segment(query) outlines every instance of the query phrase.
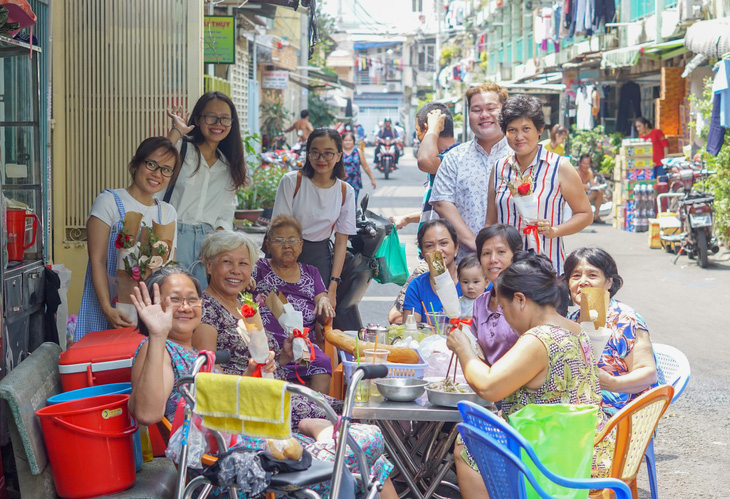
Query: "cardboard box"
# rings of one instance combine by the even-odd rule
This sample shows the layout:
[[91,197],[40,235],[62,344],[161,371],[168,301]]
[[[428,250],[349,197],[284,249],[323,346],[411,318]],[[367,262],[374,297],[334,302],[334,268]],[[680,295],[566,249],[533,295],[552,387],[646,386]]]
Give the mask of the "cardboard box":
[[654,172],[653,168],[649,169],[635,169],[627,170],[625,179],[629,181],[646,181],[654,179]]
[[653,151],[652,142],[645,142],[640,144],[626,145],[622,146],[621,153],[624,156],[628,158],[639,157],[652,157]]
[[627,169],[644,169],[653,168],[654,166],[653,158],[650,156],[646,157],[627,157]]

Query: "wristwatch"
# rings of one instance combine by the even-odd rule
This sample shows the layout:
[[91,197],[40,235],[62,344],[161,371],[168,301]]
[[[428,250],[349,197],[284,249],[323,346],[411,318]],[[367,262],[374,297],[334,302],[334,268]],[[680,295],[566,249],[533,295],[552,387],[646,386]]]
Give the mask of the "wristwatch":
[[330,277],[330,281],[333,281],[338,283],[338,284],[342,282],[342,279],[340,277],[336,277],[332,276],[334,277]]

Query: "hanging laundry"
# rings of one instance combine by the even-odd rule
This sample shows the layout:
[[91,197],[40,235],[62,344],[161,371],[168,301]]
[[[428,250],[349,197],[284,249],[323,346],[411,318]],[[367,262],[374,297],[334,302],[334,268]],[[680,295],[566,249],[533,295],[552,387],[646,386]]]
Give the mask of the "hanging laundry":
[[578,34],[585,34],[585,36],[590,36],[592,35],[594,11],[594,0],[576,0],[576,19],[575,32]]
[[623,133],[626,136],[631,136],[633,128],[633,121],[630,121],[631,117],[631,111],[633,111],[633,120],[642,116],[641,107],[641,102],[640,87],[636,82],[628,81],[621,88],[619,92],[619,97],[618,112],[616,122],[616,131]]
[[595,4],[593,22],[593,31],[597,33],[603,31],[606,23],[613,22],[616,15],[616,7],[615,0],[595,0]]
[[589,130],[593,128],[592,105],[590,95],[585,87],[581,85],[576,92],[575,104],[576,112],[576,128],[579,130]]
[[724,142],[725,128],[720,125],[721,96],[716,93],[713,97],[713,106],[706,148],[708,152],[714,156],[717,156]]
[[591,95],[592,111],[593,121],[597,123],[600,117],[600,113],[601,99],[599,90],[597,86],[589,86],[590,90],[589,95]]
[[712,68],[716,73],[713,83],[712,89],[715,95],[720,95],[720,125],[725,128],[730,128],[730,62],[726,59],[722,59]]

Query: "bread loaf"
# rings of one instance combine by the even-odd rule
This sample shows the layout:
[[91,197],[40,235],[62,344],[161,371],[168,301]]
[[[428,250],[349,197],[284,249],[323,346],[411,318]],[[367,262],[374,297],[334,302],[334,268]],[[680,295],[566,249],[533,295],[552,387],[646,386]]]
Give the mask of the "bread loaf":
[[591,322],[590,311],[594,309],[597,313],[597,319],[593,322],[596,329],[606,326],[607,318],[607,313],[610,301],[610,295],[608,291],[602,288],[586,287],[581,290],[580,299],[581,303],[580,310],[580,322]]
[[[356,357],[364,357],[364,350],[375,348],[375,344],[362,341],[358,341],[359,354],[355,354],[356,344],[355,339],[340,330],[325,328],[325,339],[334,346]],[[419,363],[419,357],[416,351],[407,347],[397,347],[378,343],[377,349],[384,349],[390,351],[387,361],[390,363],[413,364]]]

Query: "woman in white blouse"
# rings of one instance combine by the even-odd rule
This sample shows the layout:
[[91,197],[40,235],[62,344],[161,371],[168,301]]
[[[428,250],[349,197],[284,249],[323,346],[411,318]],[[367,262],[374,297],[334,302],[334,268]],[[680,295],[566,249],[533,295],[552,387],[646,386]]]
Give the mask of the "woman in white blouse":
[[178,215],[178,245],[177,260],[183,268],[190,270],[205,288],[207,281],[204,267],[199,260],[200,250],[205,236],[215,230],[232,230],[237,189],[245,185],[248,177],[246,168],[238,114],[230,98],[221,92],[213,91],[205,94],[199,98],[192,112],[183,115],[181,107],[176,110],[168,110],[168,114],[172,119],[172,127],[167,137],[180,148],[182,166],[179,174],[172,180],[163,198],[174,206]]
[[[345,259],[348,237],[356,233],[355,208],[355,197],[353,188],[342,180],[346,176],[342,156],[342,139],[338,132],[331,128],[318,128],[313,131],[308,138],[306,146],[306,161],[300,172],[289,172],[280,180],[274,205],[272,218],[278,215],[292,215],[302,224],[303,248],[298,261],[317,267],[328,289],[328,297],[333,306],[336,307],[336,295]],[[334,232],[334,244],[330,241]]]

